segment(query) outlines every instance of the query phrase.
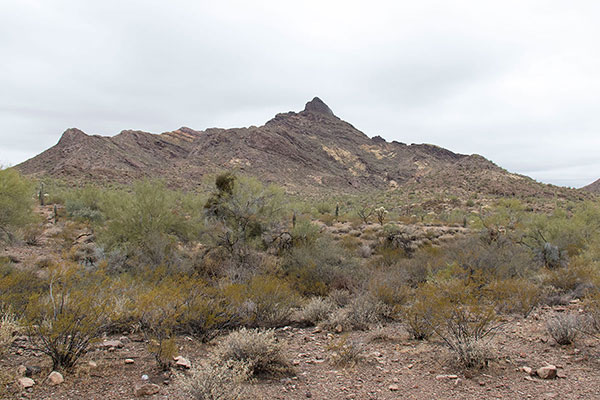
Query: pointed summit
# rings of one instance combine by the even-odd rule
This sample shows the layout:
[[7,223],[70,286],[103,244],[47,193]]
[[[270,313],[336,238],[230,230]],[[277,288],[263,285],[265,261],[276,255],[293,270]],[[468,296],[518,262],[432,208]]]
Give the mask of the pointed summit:
[[313,113],[323,114],[327,115],[334,116],[334,115],[332,111],[320,98],[316,97],[315,98],[307,103],[305,107],[304,112]]
[[68,128],[62,135],[58,143],[65,144],[70,144],[78,142],[88,137],[89,136],[82,131],[76,128]]

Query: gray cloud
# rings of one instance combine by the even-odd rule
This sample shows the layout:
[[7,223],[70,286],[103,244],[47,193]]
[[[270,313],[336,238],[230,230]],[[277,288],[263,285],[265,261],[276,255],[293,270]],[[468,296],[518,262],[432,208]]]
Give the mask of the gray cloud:
[[318,94],[336,113],[371,136],[379,134],[391,141],[434,143],[458,152],[482,154],[511,171],[527,174],[541,181],[578,187],[600,177],[600,162],[595,154],[600,148],[600,74],[600,49],[596,43],[600,30],[595,19],[600,13],[600,3],[593,0],[574,2],[544,0],[488,2],[472,1],[308,1],[297,3],[282,1],[144,1],[4,0],[0,17],[0,160],[3,164],[16,164],[54,144],[66,128],[75,126],[89,133],[112,135],[123,129],[140,129],[159,133],[184,125],[196,128],[260,125],[278,112],[301,109],[306,101]]

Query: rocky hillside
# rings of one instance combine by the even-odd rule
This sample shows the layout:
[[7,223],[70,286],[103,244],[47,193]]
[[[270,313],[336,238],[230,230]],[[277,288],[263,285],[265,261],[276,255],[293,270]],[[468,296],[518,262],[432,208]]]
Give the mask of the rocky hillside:
[[221,170],[235,170],[260,177],[263,181],[280,183],[290,192],[324,192],[330,190],[349,193],[374,189],[425,188],[437,191],[474,192],[504,195],[553,195],[560,189],[538,183],[527,177],[509,173],[479,155],[463,155],[429,144],[406,144],[394,141],[390,143],[378,136],[371,138],[336,116],[329,107],[318,98],[313,98],[302,111],[278,114],[263,126],[231,129],[210,129],[199,131],[184,127],[160,134],[127,130],[113,137],[89,135],[75,128],[67,129],[55,146],[18,166],[27,175],[57,177],[72,181],[121,182],[125,183],[141,177],[163,177],[176,186],[193,187],[199,183],[203,175]]
[[584,190],[594,193],[600,193],[600,179],[599,179],[594,182],[582,188]]

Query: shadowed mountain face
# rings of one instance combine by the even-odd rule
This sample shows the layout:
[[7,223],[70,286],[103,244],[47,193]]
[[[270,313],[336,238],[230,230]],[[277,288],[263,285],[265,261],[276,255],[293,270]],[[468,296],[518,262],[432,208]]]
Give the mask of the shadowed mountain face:
[[191,188],[199,183],[203,175],[223,170],[235,170],[258,177],[265,182],[274,182],[284,186],[290,192],[319,192],[334,191],[352,193],[374,189],[421,188],[434,191],[450,190],[468,193],[477,192],[504,195],[518,195],[550,194],[555,191],[526,177],[509,173],[478,155],[461,155],[433,145],[389,142],[378,136],[370,138],[350,124],[336,117],[330,108],[318,98],[313,98],[302,111],[278,114],[263,126],[231,129],[210,129],[199,131],[183,127],[171,132],[159,134],[127,130],[113,137],[90,136],[75,128],[68,129],[55,146],[18,166],[23,173],[36,176],[50,176],[74,181],[115,182],[126,182],[145,177],[165,177],[172,185]]

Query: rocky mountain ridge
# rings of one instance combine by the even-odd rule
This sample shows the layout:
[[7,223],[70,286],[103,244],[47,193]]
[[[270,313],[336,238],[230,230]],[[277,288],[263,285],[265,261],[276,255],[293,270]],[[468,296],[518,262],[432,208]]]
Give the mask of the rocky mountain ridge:
[[291,192],[318,192],[331,191],[354,193],[376,189],[425,188],[437,191],[481,192],[500,195],[529,195],[542,194],[553,195],[559,188],[541,184],[527,177],[510,173],[478,155],[461,155],[431,144],[406,144],[395,141],[389,142],[378,136],[371,138],[336,116],[323,101],[316,97],[300,112],[280,113],[260,127],[224,129],[212,128],[201,131],[183,127],[173,131],[156,134],[140,131],[126,130],[113,137],[89,135],[75,128],[66,130],[56,145],[33,158],[17,166],[25,174],[35,176],[49,176],[75,182],[115,182],[126,183],[145,177],[158,177],[167,179],[171,185],[190,188],[198,185],[204,175],[224,170],[232,170],[259,177],[262,181],[278,183]]

